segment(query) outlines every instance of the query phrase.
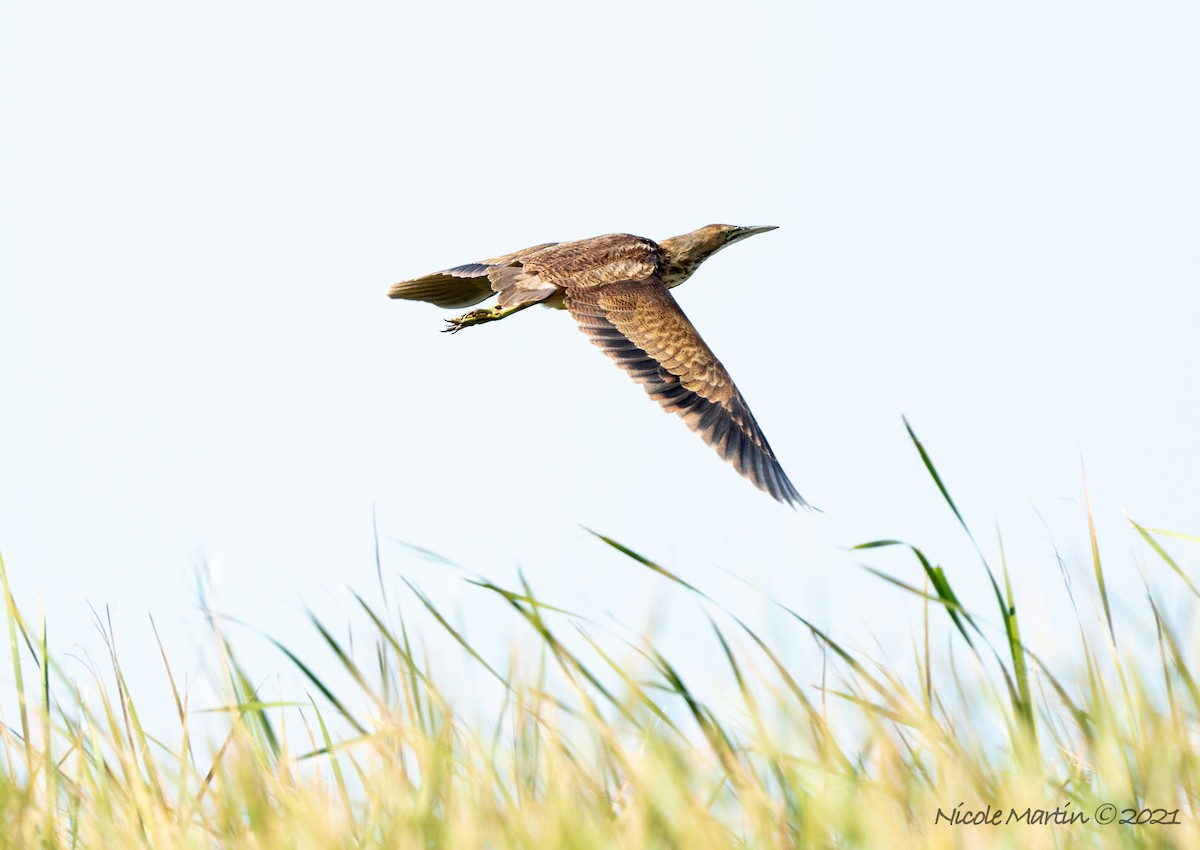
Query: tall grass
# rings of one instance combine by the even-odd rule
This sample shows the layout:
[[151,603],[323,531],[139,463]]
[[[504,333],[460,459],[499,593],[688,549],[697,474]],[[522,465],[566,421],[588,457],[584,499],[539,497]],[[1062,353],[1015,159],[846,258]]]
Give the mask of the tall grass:
[[[1072,670],[1052,671],[1022,638],[1019,599],[1002,552],[995,564],[977,544],[978,567],[988,581],[1001,629],[993,633],[953,589],[950,573],[918,547],[890,539],[861,544],[864,557],[881,548],[903,547],[925,576],[921,586],[868,566],[899,593],[917,596],[913,671],[902,674],[839,642],[796,611],[779,606],[781,617],[817,640],[831,660],[821,688],[804,684],[764,634],[667,568],[599,533],[596,541],[688,592],[705,610],[736,696],[707,701],[649,638],[615,648],[525,583],[508,588],[477,578],[478,592],[498,597],[540,648],[530,666],[499,662],[456,630],[434,600],[409,583],[410,604],[401,611],[355,596],[371,635],[369,650],[353,649],[316,617],[312,623],[330,654],[306,659],[277,644],[310,687],[293,702],[266,701],[215,617],[212,622],[218,662],[213,673],[225,698],[219,736],[199,731],[189,688],[180,686],[165,651],[161,654],[177,714],[177,727],[158,738],[144,727],[110,639],[107,675],[97,673],[87,700],[53,658],[45,619],[29,617],[13,597],[0,560],[16,705],[4,705],[0,770],[0,844],[17,847],[663,847],[1196,847],[1200,696],[1195,650],[1164,617],[1156,591],[1145,592],[1154,630],[1135,650],[1119,648],[1089,505],[1092,564],[1104,632],[1073,628],[1080,662]],[[424,612],[503,695],[491,709],[449,700],[412,626],[415,611]],[[1194,547],[1200,539],[1132,524],[1132,533],[1163,566],[1164,593],[1200,593],[1163,541]],[[937,657],[930,650],[931,619],[947,617],[959,652]],[[975,541],[928,454],[910,428],[911,439],[946,506]]]

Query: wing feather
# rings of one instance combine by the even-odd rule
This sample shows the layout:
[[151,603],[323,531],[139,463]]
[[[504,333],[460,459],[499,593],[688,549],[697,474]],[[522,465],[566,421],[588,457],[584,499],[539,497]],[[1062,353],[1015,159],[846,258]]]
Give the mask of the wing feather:
[[414,279],[393,284],[388,293],[390,298],[425,301],[444,308],[463,308],[480,302],[499,292],[503,289],[495,285],[494,277],[512,267],[519,273],[520,267],[526,258],[556,243],[547,243],[479,262],[466,264]]
[[785,474],[732,379],[692,325],[660,279],[651,277],[585,287],[567,287],[566,305],[582,330],[666,410],[677,414],[743,476],[781,502],[795,506],[807,505]]

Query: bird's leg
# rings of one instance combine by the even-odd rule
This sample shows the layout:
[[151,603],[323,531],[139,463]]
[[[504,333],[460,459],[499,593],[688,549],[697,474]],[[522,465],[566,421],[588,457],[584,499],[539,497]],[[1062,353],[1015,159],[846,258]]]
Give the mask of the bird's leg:
[[446,320],[449,326],[444,328],[443,332],[455,333],[466,327],[499,320],[528,307],[537,302],[526,302],[510,307],[503,307],[499,305],[488,308],[474,310],[459,316]]

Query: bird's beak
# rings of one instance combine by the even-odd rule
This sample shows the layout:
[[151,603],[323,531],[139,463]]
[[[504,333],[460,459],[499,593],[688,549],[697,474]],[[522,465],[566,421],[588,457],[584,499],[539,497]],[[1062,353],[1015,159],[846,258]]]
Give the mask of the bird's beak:
[[760,226],[740,227],[733,233],[733,237],[731,241],[739,241],[745,238],[762,233],[768,232],[777,229],[777,226],[769,226]]

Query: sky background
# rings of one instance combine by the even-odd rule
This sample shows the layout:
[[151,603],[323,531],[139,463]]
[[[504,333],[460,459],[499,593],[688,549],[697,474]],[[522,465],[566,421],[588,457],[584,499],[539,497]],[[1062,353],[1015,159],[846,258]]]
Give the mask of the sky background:
[[[1079,582],[1089,569],[1082,470],[1085,466],[1118,608],[1145,627],[1141,569],[1177,609],[1182,598],[1124,521],[1200,532],[1200,288],[1200,7],[1193,3],[999,2],[617,2],[402,3],[4,4],[0,17],[0,550],[22,605],[41,597],[58,652],[102,655],[89,606],[110,606],[128,674],[167,696],[147,613],[183,674],[202,675],[207,641],[195,591],[197,564],[209,564],[220,610],[296,647],[314,646],[306,605],[339,626],[354,620],[346,588],[375,591],[373,520],[378,526],[385,583],[406,575],[499,652],[521,629],[502,608],[397,540],[427,548],[505,585],[522,569],[543,597],[601,621],[657,625],[664,640],[698,670],[710,651],[696,605],[589,536],[583,526],[611,535],[699,585],[788,644],[807,645],[746,584],[761,588],[850,644],[905,659],[921,617],[917,602],[859,569],[865,560],[919,583],[910,559],[846,552],[853,543],[894,536],[923,546],[994,625],[980,570],[907,439],[901,416],[913,423],[989,556],[1001,532],[1030,642],[1045,650],[1075,634],[1055,549]],[[537,310],[452,336],[438,333],[449,310],[385,298],[390,283],[533,244],[624,231],[661,239],[712,222],[780,226],[716,256],[675,295],[740,386],[794,484],[823,513],[791,512],[752,487],[604,358],[561,312]],[[254,635],[243,645],[261,676],[288,665]],[[1187,547],[1174,550],[1194,576],[1200,561]]]

